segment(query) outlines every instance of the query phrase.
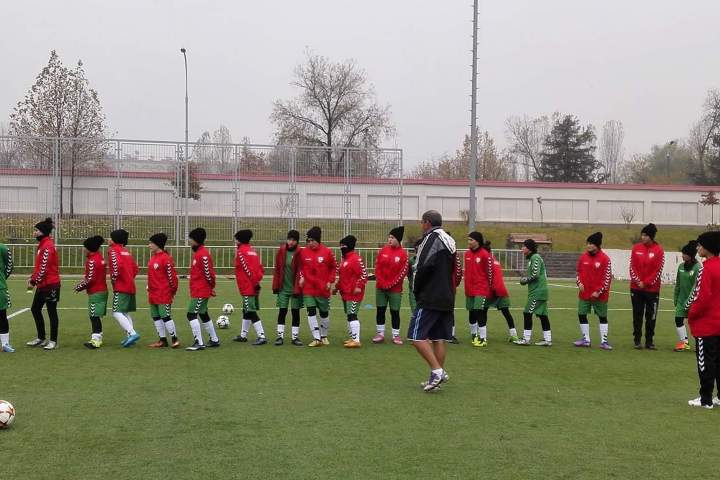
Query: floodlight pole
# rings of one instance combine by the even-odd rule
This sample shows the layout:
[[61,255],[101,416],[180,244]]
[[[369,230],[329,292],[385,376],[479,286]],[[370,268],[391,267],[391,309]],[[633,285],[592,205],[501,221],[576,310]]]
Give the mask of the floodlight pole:
[[471,141],[469,173],[469,200],[468,229],[474,232],[476,221],[476,209],[477,205],[476,194],[477,165],[478,149],[477,126],[477,63],[478,27],[477,23],[478,17],[478,0],[474,0],[473,7],[473,22],[472,75],[471,82],[472,86],[471,99]]
[[188,246],[189,224],[189,191],[190,187],[189,182],[189,170],[190,166],[189,161],[189,153],[188,110],[188,74],[186,50],[185,48],[181,48],[180,50],[184,57],[185,73],[185,150],[184,181],[185,185],[184,196],[184,238],[185,246]]

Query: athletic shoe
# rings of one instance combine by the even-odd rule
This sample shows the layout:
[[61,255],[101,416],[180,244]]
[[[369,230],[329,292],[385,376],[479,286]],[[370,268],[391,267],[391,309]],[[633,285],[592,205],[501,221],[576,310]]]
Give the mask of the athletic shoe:
[[516,343],[519,341],[519,337],[516,335],[509,335],[508,340],[509,343]]
[[454,344],[460,344],[459,340],[454,336],[453,335],[449,341],[449,343]]
[[694,407],[701,407],[707,409],[713,409],[713,407],[715,402],[712,403],[708,405],[705,405],[701,403],[701,399],[702,398],[698,397],[688,401],[688,405]]
[[291,342],[292,345],[297,346],[301,346],[305,345],[298,339],[300,338],[293,338]]
[[378,333],[372,338],[372,342],[376,344],[383,343],[384,343],[384,335],[380,333]]
[[175,349],[180,347],[182,345],[177,337],[173,337],[172,341],[171,348]]
[[346,348],[352,349],[357,348],[361,348],[361,342],[356,340],[351,340],[343,345]]
[[401,337],[399,336],[393,336],[392,343],[396,345],[403,345],[404,343]]
[[246,343],[248,341],[247,337],[243,337],[242,335],[239,335],[235,337],[234,336],[233,341],[242,343]]
[[591,342],[583,338],[576,341],[572,344],[576,347],[589,348],[591,347]]
[[717,397],[713,399],[713,405],[716,406],[720,407],[720,398],[717,398]]
[[476,334],[471,334],[471,344],[475,344],[478,340],[478,335]]
[[32,347],[43,346],[43,347],[48,343],[47,340],[37,338],[35,339],[27,342],[26,345]]
[[674,350],[675,352],[690,351],[691,349],[687,341],[683,340],[684,341],[680,341],[675,345]]
[[59,348],[57,344],[57,342],[52,341],[48,341],[46,345],[43,346],[43,350],[50,351],[50,350],[54,350]]
[[315,339],[307,345],[309,346],[307,347],[321,347],[324,345],[322,341],[320,340]]
[[552,342],[551,341],[543,340],[538,342],[537,342],[533,345],[538,346],[548,347],[552,346]]
[[187,351],[198,351],[205,350],[205,345],[200,345],[196,340],[193,344],[185,349]]
[[488,343],[486,339],[482,338],[478,338],[474,344],[473,342],[473,346],[482,348],[487,347]]
[[645,345],[645,348],[649,350],[656,350],[656,346],[654,344],[650,343]]
[[349,338],[343,341],[343,345],[345,345],[353,341],[353,339],[351,338]]
[[5,344],[3,345],[2,346],[2,352],[7,353],[15,353],[15,349],[9,344]]
[[635,342],[633,348],[639,350],[643,349],[643,347],[641,343],[639,342]]
[[423,388],[424,392],[431,392],[439,388],[439,386],[443,383],[444,379],[444,374],[437,375],[432,371],[428,380]]
[[330,343],[328,337],[324,336],[325,337],[321,337],[321,341],[323,345],[330,345]]
[[216,348],[220,347],[221,343],[220,343],[219,339],[215,341],[211,340],[209,340],[207,346],[209,348]]
[[86,348],[91,349],[99,349],[102,345],[102,341],[93,339],[92,339],[83,344]]
[[148,345],[147,347],[153,349],[163,348],[167,348],[168,344],[166,339],[159,339],[159,340],[153,343]]
[[264,337],[259,337],[251,344],[254,346],[264,345],[267,344],[267,340],[266,337],[262,336]]
[[139,334],[135,333],[135,334],[130,335],[123,341],[122,346],[126,348],[131,346],[135,344],[140,338]]
[[284,343],[284,338],[282,337],[277,337],[275,341],[274,340],[274,345],[277,346],[282,346]]
[[[448,383],[449,381],[449,376],[446,371],[444,371],[443,376],[443,383]],[[421,387],[425,387],[428,383],[427,381],[423,381],[420,385]],[[440,388],[439,386],[438,388]]]
[[517,345],[524,346],[528,346],[532,344],[530,339],[520,338],[519,339],[514,341],[513,343]]
[[613,348],[609,343],[610,342],[602,342],[600,346],[601,350],[605,350],[609,351],[614,349]]

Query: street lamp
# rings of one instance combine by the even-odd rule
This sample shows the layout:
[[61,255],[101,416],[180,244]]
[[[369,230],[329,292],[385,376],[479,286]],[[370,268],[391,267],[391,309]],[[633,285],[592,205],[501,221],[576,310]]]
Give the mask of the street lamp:
[[670,179],[670,173],[671,155],[670,151],[673,146],[676,142],[673,140],[669,142],[668,141],[668,145],[666,153],[666,175],[669,183]]
[[185,189],[184,208],[185,212],[184,225],[184,237],[185,245],[188,246],[189,224],[189,162],[188,139],[188,75],[186,50],[183,46],[180,50],[184,57],[185,75],[185,146],[184,185]]

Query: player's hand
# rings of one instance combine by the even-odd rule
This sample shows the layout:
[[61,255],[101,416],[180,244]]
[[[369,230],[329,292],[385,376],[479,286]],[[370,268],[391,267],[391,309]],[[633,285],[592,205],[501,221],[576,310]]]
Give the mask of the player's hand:
[[332,291],[332,294],[335,295],[338,293],[338,289],[336,288],[335,287]]
[[255,292],[258,293],[261,291],[261,286],[262,285],[258,284],[254,287]]
[[326,288],[328,291],[332,289],[332,283],[330,282],[328,282],[326,286]]
[[299,287],[303,287],[305,283],[305,281],[304,277],[300,277],[300,280],[299,278],[298,283]]
[[359,287],[355,287],[354,292],[356,294],[362,293],[361,292],[361,288]]
[[34,287],[33,286],[31,279],[28,279],[27,283],[26,285],[28,290],[30,290]]
[[645,287],[645,286],[644,282],[640,281],[639,283],[638,281],[638,285],[640,289],[644,289]]
[[585,288],[583,284],[582,283],[578,283],[578,287],[580,292],[584,292]]
[[593,292],[592,295],[593,298],[599,298],[600,294],[599,292]]
[[212,290],[211,291],[211,296],[214,297],[216,296],[216,293],[214,289]]

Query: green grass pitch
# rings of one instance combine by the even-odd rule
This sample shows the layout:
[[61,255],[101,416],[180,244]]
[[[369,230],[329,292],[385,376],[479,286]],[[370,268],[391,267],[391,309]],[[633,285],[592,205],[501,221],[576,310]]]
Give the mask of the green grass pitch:
[[[428,371],[411,346],[373,345],[374,309],[361,310],[363,349],[348,351],[340,346],[347,328],[337,297],[332,303],[331,346],[317,349],[287,345],[255,347],[229,341],[241,327],[238,310],[231,318],[231,330],[219,330],[222,348],[200,352],[146,349],[156,335],[142,294],[134,321],[143,338],[131,349],[120,348],[121,332],[111,316],[104,319],[105,347],[91,352],[81,345],[90,336],[84,295],[71,293],[76,279],[65,279],[61,302],[60,350],[47,352],[23,346],[35,333],[29,310],[10,319],[15,354],[0,354],[0,397],[13,402],[18,413],[13,428],[0,432],[0,479],[54,479],[341,478],[673,478],[708,478],[717,437],[718,413],[689,407],[685,402],[697,394],[694,354],[672,352],[676,340],[669,286],[664,289],[657,330],[658,351],[633,351],[627,285],[616,281],[611,299],[610,335],[615,351],[600,351],[596,318],[591,318],[592,350],[577,350],[571,344],[579,335],[576,317],[576,290],[571,283],[551,282],[551,313],[554,347],[518,347],[507,343],[505,323],[498,312],[490,311],[488,349],[470,347],[466,311],[456,310],[459,345],[450,345],[446,367],[452,379],[439,393],[423,394],[419,387]],[[210,306],[215,319],[223,303],[241,304],[233,281],[221,280]],[[264,283],[261,315],[269,340],[275,339],[276,311],[268,282]],[[182,342],[189,344],[190,332],[184,316],[188,288],[183,281],[174,311]],[[13,303],[10,314],[30,306],[21,277],[10,280]],[[521,329],[525,289],[510,284],[516,325]],[[309,337],[304,311],[300,331],[305,342]],[[364,304],[374,303],[372,283]],[[407,328],[409,310],[403,310],[403,329]],[[541,334],[536,319],[535,338]],[[456,305],[465,305],[461,293]]]

